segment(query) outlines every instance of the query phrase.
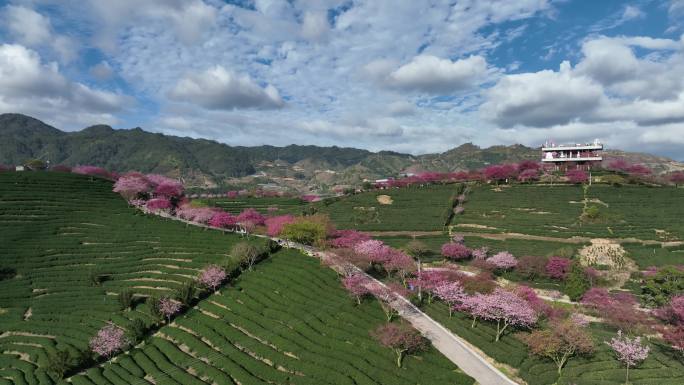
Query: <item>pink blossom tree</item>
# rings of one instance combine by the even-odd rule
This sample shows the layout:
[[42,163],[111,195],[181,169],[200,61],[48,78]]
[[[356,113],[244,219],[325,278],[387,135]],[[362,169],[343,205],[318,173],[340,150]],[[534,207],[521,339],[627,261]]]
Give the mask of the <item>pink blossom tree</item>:
[[539,170],[537,169],[527,169],[521,172],[520,172],[517,178],[518,180],[519,181],[524,183],[533,181],[539,179]]
[[216,265],[209,265],[203,269],[200,273],[198,277],[198,282],[202,285],[211,288],[214,292],[222,283],[226,279],[227,275],[224,269]]
[[456,306],[462,302],[465,297],[465,293],[462,285],[458,282],[441,281],[443,282],[438,283],[434,289],[434,294],[448,306],[449,310],[449,315],[451,318],[453,310]]
[[100,177],[106,179],[112,179],[112,174],[104,168],[95,166],[87,165],[78,165],[72,168],[71,172],[77,174],[93,176]]
[[647,358],[650,351],[650,346],[644,346],[641,342],[641,337],[630,338],[622,335],[621,329],[617,334],[617,336],[612,338],[610,342],[605,342],[614,352],[618,360],[622,362],[626,367],[626,379],[625,384],[629,384],[629,369],[638,365]]
[[328,242],[332,247],[339,248],[353,248],[358,244],[362,242],[370,240],[372,238],[369,234],[355,230],[336,230],[332,235],[333,239]]
[[427,340],[419,334],[415,329],[405,324],[399,325],[395,323],[392,323],[379,326],[371,335],[384,346],[390,348],[395,352],[397,359],[397,366],[401,367],[404,355],[414,353],[423,350],[427,347]]
[[167,320],[167,324],[170,323],[170,319],[181,310],[182,304],[168,297],[161,297],[157,305],[160,314],[164,316]]
[[92,351],[99,355],[109,359],[114,353],[123,349],[128,342],[125,337],[125,330],[110,322],[98,331],[96,335],[91,339],[89,344]]
[[570,259],[559,257],[551,257],[546,264],[545,268],[546,274],[550,277],[554,279],[561,280],[565,280],[570,271],[571,266],[572,262]]
[[385,314],[388,324],[398,314],[392,305],[392,303],[396,298],[397,294],[402,295],[405,291],[403,287],[404,286],[393,284],[384,285],[376,281],[372,281],[366,286],[371,294],[377,298],[381,308]]
[[147,201],[145,205],[146,209],[152,211],[158,211],[169,210],[174,206],[168,198],[154,198]]
[[265,223],[267,231],[267,235],[274,237],[279,236],[283,229],[286,224],[294,223],[296,219],[293,215],[284,215],[266,218]]
[[382,241],[376,240],[369,240],[356,244],[352,249],[357,253],[367,258],[371,264],[384,264],[388,260],[391,253],[391,248],[383,243]]
[[587,172],[583,170],[577,169],[573,169],[575,170],[571,170],[567,171],[565,175],[569,182],[575,184],[579,184],[587,182],[589,177]]
[[517,170],[516,166],[509,164],[502,164],[500,165],[493,165],[486,167],[483,171],[484,176],[488,180],[498,182],[506,180],[511,178],[515,176]]
[[556,315],[554,313],[553,308],[537,295],[536,291],[530,287],[523,285],[519,285],[515,290],[515,294],[526,301],[530,306],[534,309],[538,316],[545,316],[549,318]]
[[169,182],[165,182],[157,185],[154,190],[154,195],[160,197],[173,198],[177,198],[183,195],[184,189],[183,185],[177,181],[173,181]]
[[453,242],[449,242],[442,245],[441,250],[441,254],[445,257],[452,260],[461,260],[469,258],[471,255],[471,250],[464,245],[460,243]]
[[384,267],[390,275],[395,274],[402,280],[402,283],[406,284],[406,280],[409,274],[410,274],[416,270],[416,264],[412,257],[397,249],[390,249],[387,260],[384,264]]
[[510,253],[506,251],[502,251],[485,260],[495,268],[501,270],[507,270],[512,269],[516,267],[518,262],[516,258]]
[[223,211],[216,211],[208,221],[208,225],[213,227],[220,228],[230,228],[234,227],[237,223],[237,218],[233,215],[227,212]]
[[669,175],[669,181],[675,185],[676,186],[680,186],[678,185],[684,184],[684,171],[679,171],[677,172],[673,172],[673,173]]
[[482,318],[486,313],[486,294],[478,293],[469,296],[465,296],[461,301],[461,303],[456,305],[453,309],[464,312],[469,314],[472,318],[471,328],[474,328],[476,323],[478,319]]
[[482,302],[479,306],[481,309],[480,317],[484,319],[496,322],[497,326],[495,341],[499,341],[504,332],[510,327],[522,327],[526,328],[530,327],[536,323],[538,318],[535,311],[528,302],[513,293],[500,288],[496,288],[493,293],[479,297]]
[[422,293],[424,292],[428,294],[428,303],[431,303],[435,294],[434,290],[438,285],[447,280],[444,272],[436,270],[421,270],[416,276],[407,280],[408,286],[414,290],[418,289],[419,299],[422,300]]
[[148,193],[151,189],[151,184],[142,174],[136,173],[130,173],[120,177],[114,184],[113,191],[119,193],[127,200],[131,200],[145,193]]
[[464,244],[465,242],[465,237],[461,234],[456,233],[451,236],[451,242],[455,243]]
[[250,222],[257,226],[264,224],[266,218],[256,210],[253,208],[247,208],[240,213],[237,218],[239,223],[243,223]]
[[367,277],[362,274],[352,274],[343,278],[342,281],[344,287],[356,300],[359,305],[360,305],[363,298],[370,293],[370,292],[367,286],[371,282]]
[[488,256],[489,249],[485,246],[479,248],[471,250],[471,254],[474,260],[485,260]]

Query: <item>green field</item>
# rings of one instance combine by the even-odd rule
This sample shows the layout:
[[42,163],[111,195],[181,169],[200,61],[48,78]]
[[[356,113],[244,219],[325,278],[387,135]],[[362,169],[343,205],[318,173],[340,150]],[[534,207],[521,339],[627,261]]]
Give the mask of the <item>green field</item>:
[[[0,251],[0,267],[14,269],[17,276],[0,282],[0,378],[10,378],[16,383],[48,383],[43,372],[35,368],[45,365],[47,355],[57,350],[85,351],[90,338],[108,319],[126,328],[134,318],[146,319],[147,313],[143,304],[135,312],[120,312],[117,296],[124,287],[139,295],[170,294],[183,283],[192,281],[202,267],[211,262],[237,266],[227,255],[237,236],[185,226],[180,223],[143,215],[128,206],[118,195],[111,192],[111,182],[76,175],[52,173],[0,173],[0,232],[2,239]],[[91,275],[101,275],[107,278],[98,286],[92,282]]]
[[[336,225],[342,229],[354,229],[368,231],[408,230],[423,231],[438,231],[444,229],[445,217],[450,210],[450,199],[459,193],[459,184],[420,187],[409,187],[367,192],[346,197],[337,200],[325,201],[318,204],[319,212],[327,213]],[[387,195],[392,199],[392,204],[381,204],[377,197],[382,195]]]
[[278,209],[273,213],[277,215],[290,214],[299,215],[308,204],[297,198],[273,197],[265,197],[261,198],[253,197],[239,197],[237,198],[223,198],[199,199],[198,201],[203,202],[210,206],[214,206],[219,207],[233,214],[237,214],[248,208],[253,208],[262,213],[267,214],[269,208],[274,208]]
[[[44,369],[49,357],[60,349],[75,353],[88,351],[88,341],[106,322],[111,321],[128,330],[137,318],[148,324],[154,322],[145,303],[138,304],[133,311],[120,311],[118,295],[125,287],[139,296],[170,294],[183,283],[193,281],[200,269],[211,262],[237,268],[237,262],[227,255],[239,236],[199,228],[143,214],[128,206],[120,196],[111,192],[112,182],[78,175],[54,173],[0,173],[0,267],[17,273],[13,277],[0,281],[0,384],[53,384]],[[116,363],[88,370],[87,374],[73,377],[73,383],[118,384],[148,384],[144,377],[149,374],[159,384],[182,384],[343,383],[415,384],[426,378],[442,383],[471,384],[471,378],[455,372],[456,367],[434,350],[406,360],[405,369],[397,370],[390,350],[383,348],[369,337],[368,332],[384,318],[377,304],[370,302],[357,309],[340,286],[333,271],[319,267],[319,261],[290,252],[281,252],[238,283],[238,288],[223,289],[223,295],[213,295],[153,337],[142,347],[115,359]],[[95,275],[107,278],[98,285],[91,281]],[[203,360],[193,360],[191,354],[203,355]],[[183,332],[185,325],[194,333]],[[283,348],[278,352],[271,345]]]
[[205,384],[204,377],[218,384],[391,384],[472,384],[472,379],[458,372],[453,364],[432,348],[416,357],[407,357],[401,370],[397,368],[390,350],[382,347],[369,336],[368,330],[384,322],[384,316],[375,301],[367,301],[357,307],[340,286],[338,276],[314,259],[292,251],[285,251],[259,264],[255,271],[243,274],[233,286],[207,298],[195,309],[163,328],[143,346],[133,350],[115,362],[91,369],[85,374],[72,378],[73,384],[129,384],[132,379],[151,378],[156,384],[181,385]]
[[[528,356],[526,346],[513,335],[506,335],[498,342],[494,342],[496,325],[480,321],[471,329],[471,318],[458,312],[449,318],[447,307],[442,303],[434,302],[423,309],[436,320],[501,363],[506,364],[518,369],[518,375],[530,385],[571,385],[615,385],[624,384],[625,369],[615,358],[609,347],[603,343],[615,335],[615,331],[598,324],[592,324],[591,329],[596,349],[592,356],[571,359],[563,370],[562,377],[558,377],[555,365],[551,361]],[[684,366],[672,351],[654,343],[649,356],[639,367],[630,369],[630,381],[632,385],[678,385],[684,383]]]
[[659,187],[629,186],[615,187],[603,185],[593,185],[587,190],[588,206],[596,206],[600,213],[598,218],[588,221],[580,221],[583,208],[584,193],[580,186],[511,185],[498,187],[490,186],[480,186],[472,189],[465,207],[465,213],[454,219],[455,230],[496,233],[509,232],[537,235],[564,237],[577,236],[618,238],[635,237],[639,239],[660,240],[684,239],[684,223],[681,219],[684,214],[684,190],[671,187]]

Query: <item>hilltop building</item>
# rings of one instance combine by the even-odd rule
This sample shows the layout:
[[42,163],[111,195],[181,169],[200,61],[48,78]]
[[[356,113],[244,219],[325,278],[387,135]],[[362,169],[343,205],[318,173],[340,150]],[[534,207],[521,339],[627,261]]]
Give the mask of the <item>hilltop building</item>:
[[596,163],[600,163],[603,159],[601,153],[603,149],[603,144],[597,139],[591,143],[579,144],[566,144],[558,145],[552,142],[546,142],[542,147],[542,163],[546,165],[551,165],[557,170],[567,170],[574,167],[575,168],[590,170],[592,165]]

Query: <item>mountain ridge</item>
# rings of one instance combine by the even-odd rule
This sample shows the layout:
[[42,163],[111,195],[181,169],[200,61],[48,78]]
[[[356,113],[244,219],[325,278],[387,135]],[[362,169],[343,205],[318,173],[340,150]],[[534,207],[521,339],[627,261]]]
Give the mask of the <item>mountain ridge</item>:
[[[422,171],[450,171],[479,168],[489,164],[539,159],[539,150],[518,144],[508,146],[500,145],[483,148],[468,142],[441,153],[414,155],[390,151],[373,152],[350,147],[303,145],[293,144],[281,147],[266,145],[249,147],[233,146],[208,139],[198,139],[148,132],[139,127],[128,129],[115,129],[107,125],[92,125],[79,131],[65,132],[27,115],[10,113],[0,115],[0,164],[21,164],[30,159],[50,160],[52,164],[76,165],[91,164],[119,172],[134,170],[159,173],[182,178],[190,184],[200,187],[220,187],[226,185],[275,184],[286,188],[305,190],[310,188],[325,189],[333,185],[354,185],[366,179],[375,179]],[[684,164],[658,156],[617,151],[606,151],[607,156],[634,158],[659,172],[684,169]]]

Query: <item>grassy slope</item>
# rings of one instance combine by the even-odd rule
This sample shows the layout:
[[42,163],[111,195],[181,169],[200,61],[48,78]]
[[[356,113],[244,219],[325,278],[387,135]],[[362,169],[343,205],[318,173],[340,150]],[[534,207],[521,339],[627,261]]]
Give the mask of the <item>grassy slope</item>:
[[[449,202],[456,189],[456,185],[445,185],[441,186],[415,187],[368,192],[346,197],[328,204],[319,204],[320,212],[329,214],[338,227],[344,229],[351,228],[368,231],[406,230],[425,231],[438,231],[443,229],[444,225],[445,212],[449,210]],[[376,198],[380,195],[388,195],[393,200],[393,204],[380,204]]]
[[73,384],[127,384],[129,378],[152,377],[157,384],[203,384],[197,379],[207,376],[219,384],[262,384],[268,381],[280,384],[470,384],[473,380],[455,370],[453,364],[433,349],[419,355],[406,358],[402,369],[397,369],[391,351],[380,346],[369,337],[368,330],[384,322],[383,315],[375,301],[366,301],[358,308],[340,286],[337,275],[313,259],[292,251],[284,251],[258,265],[255,271],[245,273],[230,287],[202,302],[199,308],[176,320],[172,325],[163,328],[143,346],[132,351],[119,362],[92,369],[85,374],[72,378]]

